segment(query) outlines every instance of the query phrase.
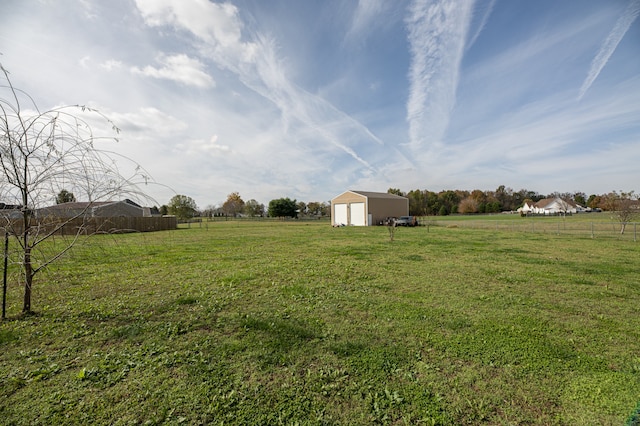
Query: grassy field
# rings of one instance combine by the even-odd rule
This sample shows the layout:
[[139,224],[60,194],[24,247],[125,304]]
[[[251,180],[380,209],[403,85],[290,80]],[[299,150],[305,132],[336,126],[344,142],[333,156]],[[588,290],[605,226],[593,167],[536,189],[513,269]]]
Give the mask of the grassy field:
[[259,424],[366,425],[371,424],[624,425],[640,402],[640,244],[628,240],[575,238],[553,235],[442,227],[399,228],[392,243],[385,227],[332,228],[326,223],[226,222],[165,232],[91,237],[35,281],[33,305],[37,315],[19,317],[21,290],[10,273],[8,319],[0,324],[0,424]]

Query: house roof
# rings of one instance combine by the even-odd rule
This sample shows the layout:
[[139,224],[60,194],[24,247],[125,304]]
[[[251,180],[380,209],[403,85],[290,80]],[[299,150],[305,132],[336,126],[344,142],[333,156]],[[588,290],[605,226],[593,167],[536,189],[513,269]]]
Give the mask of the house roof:
[[46,208],[49,209],[55,209],[59,210],[74,209],[85,209],[85,208],[101,206],[111,204],[114,202],[69,202],[53,205]]
[[566,200],[562,199],[559,197],[550,197],[552,198],[547,198],[539,200],[538,202],[534,203],[534,206],[540,208],[544,208],[556,202],[566,203],[569,207],[576,207],[576,204],[571,200]]
[[355,190],[351,190],[347,192],[352,192],[360,195],[365,196],[368,198],[387,199],[406,199],[406,197],[404,197],[394,194],[378,192],[359,191]]
[[100,207],[115,204],[122,203],[129,204],[133,206],[141,208],[141,206],[134,202],[128,199],[120,201],[112,201],[90,202],[70,202],[58,204],[47,207],[47,209],[67,210],[68,209],[85,209],[95,207]]

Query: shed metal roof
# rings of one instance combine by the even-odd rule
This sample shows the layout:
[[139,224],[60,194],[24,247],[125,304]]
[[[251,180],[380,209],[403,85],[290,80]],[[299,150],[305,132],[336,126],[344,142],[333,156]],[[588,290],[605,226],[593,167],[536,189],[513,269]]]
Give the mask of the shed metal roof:
[[396,199],[400,198],[402,199],[406,199],[406,197],[404,197],[394,194],[379,192],[359,191],[355,190],[351,190],[348,192],[352,192],[361,195],[365,196],[368,198],[390,199]]

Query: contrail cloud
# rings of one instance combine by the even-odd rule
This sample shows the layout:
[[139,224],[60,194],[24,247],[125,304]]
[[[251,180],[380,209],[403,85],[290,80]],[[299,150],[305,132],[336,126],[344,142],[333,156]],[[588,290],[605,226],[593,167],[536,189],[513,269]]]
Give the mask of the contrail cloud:
[[409,13],[406,19],[406,25],[411,56],[411,65],[408,73],[410,89],[407,105],[407,121],[409,125],[409,144],[412,149],[427,148],[440,141],[448,126],[450,113],[454,106],[461,62],[464,54],[464,47],[473,7],[473,2],[460,2],[452,0],[415,0],[409,7]]
[[620,42],[628,30],[640,13],[640,0],[631,0],[623,14],[620,16],[612,30],[604,41],[597,54],[592,61],[590,69],[586,78],[582,85],[579,93],[578,100],[582,99],[604,67]]

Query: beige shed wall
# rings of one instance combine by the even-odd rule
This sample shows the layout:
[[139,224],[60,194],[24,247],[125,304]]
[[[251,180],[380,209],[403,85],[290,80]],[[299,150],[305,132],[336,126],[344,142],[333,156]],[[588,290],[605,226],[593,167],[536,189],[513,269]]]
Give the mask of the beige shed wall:
[[[335,215],[335,205],[340,204],[365,203],[365,212],[366,216],[365,221],[369,225],[378,225],[388,217],[397,217],[409,214],[409,200],[403,197],[385,198],[368,197],[364,195],[348,191],[331,200],[331,205],[332,225],[337,225],[334,221]],[[349,207],[348,212],[349,225],[353,223],[351,219],[351,210]],[[371,223],[368,223],[368,215],[372,216]]]
[[372,216],[373,225],[377,225],[389,217],[395,217],[404,216],[409,214],[409,200],[405,198],[392,199],[380,198],[369,198],[369,212]]
[[[335,221],[335,204],[346,204],[348,205],[354,203],[365,203],[365,212],[369,211],[368,210],[367,201],[367,197],[354,193],[350,192],[346,192],[331,200],[331,209],[332,225],[336,225]],[[352,224],[351,213],[351,209],[347,208],[348,223],[343,225],[348,225]]]

